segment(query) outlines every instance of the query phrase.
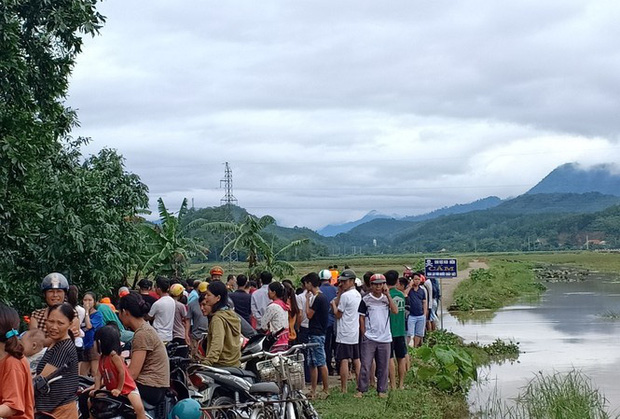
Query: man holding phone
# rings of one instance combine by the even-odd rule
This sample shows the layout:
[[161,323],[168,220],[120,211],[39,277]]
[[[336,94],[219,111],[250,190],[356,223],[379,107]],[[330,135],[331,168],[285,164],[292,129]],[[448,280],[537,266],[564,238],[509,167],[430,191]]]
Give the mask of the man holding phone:
[[377,387],[378,397],[387,398],[390,353],[392,338],[390,328],[390,313],[398,314],[398,308],[390,296],[385,276],[381,274],[373,274],[370,279],[371,292],[363,297],[359,307],[360,332],[362,336],[361,343],[361,370],[358,379],[358,391],[354,397],[361,398],[368,391],[372,361],[375,360],[376,365]]

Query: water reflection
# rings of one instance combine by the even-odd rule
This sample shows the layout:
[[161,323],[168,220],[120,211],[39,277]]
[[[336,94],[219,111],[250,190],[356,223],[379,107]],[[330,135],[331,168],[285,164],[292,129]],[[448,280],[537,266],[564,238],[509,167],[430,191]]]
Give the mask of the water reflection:
[[617,373],[620,369],[620,352],[618,348],[618,334],[620,330],[620,320],[612,321],[601,316],[605,312],[620,313],[620,284],[617,277],[612,278],[596,275],[583,282],[561,283],[549,283],[547,292],[536,302],[511,306],[493,313],[484,311],[481,317],[469,318],[460,316],[458,319],[448,314],[444,317],[444,327],[469,341],[477,341],[486,345],[497,338],[519,342],[522,353],[518,362],[492,366],[482,369],[479,376],[487,378],[471,392],[470,401],[478,405],[489,397],[496,387],[502,398],[514,398],[523,386],[539,372],[552,373],[556,371],[569,371],[574,368],[580,370],[592,379],[595,385],[605,394],[613,409],[620,409],[620,383],[617,378]]

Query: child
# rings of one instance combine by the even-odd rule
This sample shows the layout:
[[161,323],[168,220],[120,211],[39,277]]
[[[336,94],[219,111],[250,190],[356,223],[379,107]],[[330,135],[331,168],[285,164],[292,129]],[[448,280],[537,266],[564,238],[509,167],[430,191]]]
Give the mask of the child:
[[32,375],[36,376],[36,369],[39,362],[45,353],[47,349],[44,345],[45,339],[45,333],[39,329],[33,329],[27,331],[22,335],[21,340],[24,349],[23,353],[26,357],[29,364]]
[[28,364],[23,355],[23,347],[18,338],[19,335],[17,331],[20,322],[17,311],[1,303],[0,305],[0,417],[7,418],[32,419],[34,415],[34,392]]
[[120,395],[126,396],[129,400],[136,414],[136,419],[146,419],[144,407],[142,403],[140,395],[133,379],[129,374],[128,368],[120,354],[121,350],[120,337],[120,331],[113,325],[107,325],[100,328],[96,333],[95,340],[101,356],[98,369],[95,379],[93,392],[101,388],[102,385],[116,397]]

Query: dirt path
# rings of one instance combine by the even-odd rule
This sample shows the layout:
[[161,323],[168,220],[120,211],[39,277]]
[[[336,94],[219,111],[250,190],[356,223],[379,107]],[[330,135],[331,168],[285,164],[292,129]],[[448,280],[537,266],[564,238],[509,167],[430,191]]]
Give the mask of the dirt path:
[[460,272],[456,278],[452,279],[444,279],[442,282],[442,287],[441,291],[442,297],[442,305],[444,312],[452,304],[454,291],[459,283],[469,277],[470,270],[483,268],[484,269],[488,269],[489,267],[486,263],[478,260],[474,260],[469,264],[469,268],[466,269]]

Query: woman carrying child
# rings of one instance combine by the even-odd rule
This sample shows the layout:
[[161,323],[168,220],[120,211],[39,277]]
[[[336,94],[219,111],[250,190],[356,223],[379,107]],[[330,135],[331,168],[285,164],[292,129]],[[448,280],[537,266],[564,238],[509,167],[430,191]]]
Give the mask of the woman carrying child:
[[115,397],[121,395],[128,398],[136,414],[136,419],[146,419],[144,407],[138,390],[135,382],[131,376],[123,358],[119,355],[121,351],[120,333],[117,327],[113,325],[106,325],[97,330],[95,338],[100,357],[93,390],[91,395],[103,386]]
[[33,389],[29,366],[23,354],[23,347],[18,338],[19,316],[15,310],[5,305],[0,303],[0,384],[0,418],[30,419],[34,418],[34,404]]

